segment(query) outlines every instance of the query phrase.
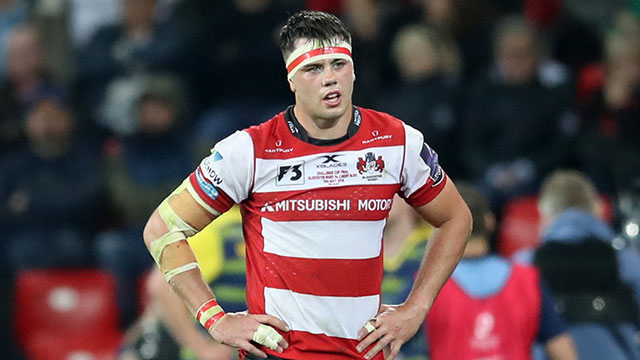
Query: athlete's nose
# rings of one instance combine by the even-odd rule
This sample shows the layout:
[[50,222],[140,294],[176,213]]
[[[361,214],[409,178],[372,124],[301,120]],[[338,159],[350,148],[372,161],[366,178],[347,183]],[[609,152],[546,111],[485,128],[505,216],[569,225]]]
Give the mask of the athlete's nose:
[[323,86],[329,86],[333,85],[337,83],[337,80],[335,75],[334,70],[330,65],[329,67],[325,68],[324,73]]

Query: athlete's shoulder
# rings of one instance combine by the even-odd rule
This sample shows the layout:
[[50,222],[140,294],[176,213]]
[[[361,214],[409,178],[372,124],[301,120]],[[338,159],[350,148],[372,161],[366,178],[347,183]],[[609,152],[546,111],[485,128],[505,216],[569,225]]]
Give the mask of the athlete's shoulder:
[[361,107],[357,107],[363,118],[366,118],[368,122],[375,124],[381,123],[390,126],[395,126],[402,127],[404,123],[403,121],[387,113],[379,111],[372,109]]
[[284,111],[273,116],[273,117],[266,121],[257,125],[250,126],[250,127],[244,130],[245,131],[250,134],[252,138],[261,137],[271,134],[278,130],[279,124],[284,118]]
[[401,145],[406,144],[406,135],[407,135],[404,122],[397,118],[389,114],[371,109],[358,107],[355,113],[355,122],[361,121],[361,128],[363,130],[363,136],[370,134],[374,137],[368,140],[364,140],[363,143],[369,143],[370,141],[374,141],[373,145],[380,145],[378,140],[387,138],[393,141],[385,141],[390,145]]

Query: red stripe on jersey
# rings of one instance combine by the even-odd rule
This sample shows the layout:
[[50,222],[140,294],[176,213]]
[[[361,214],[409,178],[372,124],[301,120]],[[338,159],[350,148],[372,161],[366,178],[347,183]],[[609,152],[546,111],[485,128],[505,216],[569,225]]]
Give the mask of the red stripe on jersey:
[[[214,199],[208,196],[202,189],[197,181],[195,171],[189,177],[189,181],[201,199],[208,205],[217,211],[223,213],[227,211],[234,205],[234,201],[225,193],[220,188],[216,187],[216,189],[218,192],[218,196]],[[200,171],[199,167],[196,171]]]
[[248,207],[258,215],[274,221],[282,221],[337,220],[346,221],[351,220],[370,221],[386,219],[391,208],[394,194],[398,192],[400,187],[397,183],[388,185],[360,185],[292,191],[287,191],[272,193],[254,193],[252,197],[247,203]]
[[[377,343],[375,342],[361,353],[357,352],[356,347],[359,342],[356,340],[345,339],[327,336],[323,334],[311,334],[306,332],[293,330],[286,333],[280,332],[290,345],[283,353],[278,353],[265,347],[260,348],[267,353],[281,358],[292,359],[317,360],[344,360],[363,359],[365,353]],[[384,360],[383,353],[381,350],[372,360]]]
[[376,295],[380,294],[382,278],[381,274],[382,264],[382,256],[370,259],[313,259],[286,257],[268,253],[264,253],[264,260],[269,269],[264,269],[262,274],[267,273],[264,277],[264,285],[271,288],[286,289],[299,293],[321,296],[348,296],[352,297]]
[[432,201],[444,188],[447,182],[447,178],[446,174],[443,174],[444,177],[441,182],[437,185],[433,187],[433,181],[430,177],[427,182],[427,183],[417,190],[408,198],[406,200],[408,204],[414,207],[417,207],[425,205]]

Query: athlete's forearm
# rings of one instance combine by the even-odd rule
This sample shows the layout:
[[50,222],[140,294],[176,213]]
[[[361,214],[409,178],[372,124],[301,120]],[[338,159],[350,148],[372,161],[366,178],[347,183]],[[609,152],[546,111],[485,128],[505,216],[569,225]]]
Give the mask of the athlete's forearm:
[[[224,312],[215,302],[211,302],[215,297],[202,277],[196,258],[187,241],[188,237],[192,236],[202,229],[214,219],[215,215],[205,211],[189,193],[188,188],[189,184],[187,180],[166,199],[165,199],[151,216],[145,228],[143,235],[145,243],[161,272],[174,291],[181,299],[189,311],[201,321],[209,329],[217,321],[218,317],[213,318],[214,315],[223,316]],[[201,314],[197,314],[198,309],[202,309]],[[205,304],[209,304],[203,309],[201,307]]]
[[415,279],[413,287],[405,303],[416,310],[420,315],[425,315],[431,307],[438,293],[453,271],[460,260],[472,227],[472,219],[471,214],[465,202],[460,196],[451,180],[447,178],[447,182],[441,193],[430,203],[416,209],[419,214],[436,228],[427,244],[422,262]]
[[[204,303],[214,297],[212,292],[202,277],[199,268],[195,268],[174,276],[169,283],[174,292],[179,296],[191,314],[195,314],[195,311]],[[192,251],[186,240],[183,240],[166,246],[162,252],[159,264],[160,271],[164,274],[168,271],[176,268],[185,264],[191,263],[196,261],[195,256]],[[151,252],[151,244],[159,239],[166,234],[169,230],[156,211],[150,218],[144,231],[144,239]]]
[[181,300],[171,289],[159,271],[154,271],[149,279],[150,294],[154,305],[159,309],[159,315],[167,328],[178,344],[185,348],[195,349],[202,341],[213,341],[204,336],[202,332],[198,330],[194,323],[193,316],[185,306]]
[[416,309],[421,316],[425,316],[432,305],[438,293],[453,271],[458,263],[462,255],[470,229],[468,223],[464,217],[450,219],[436,229],[430,238],[420,267],[415,278],[413,287],[406,301],[406,305]]

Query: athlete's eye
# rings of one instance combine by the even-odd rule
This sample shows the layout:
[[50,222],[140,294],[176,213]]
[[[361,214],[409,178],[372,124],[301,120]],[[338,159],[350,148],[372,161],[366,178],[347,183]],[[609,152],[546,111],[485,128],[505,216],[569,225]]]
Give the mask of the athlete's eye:
[[345,66],[346,65],[346,61],[342,60],[338,60],[334,62],[333,65],[334,68],[339,69]]
[[307,72],[318,72],[322,71],[322,66],[320,65],[310,65],[306,67],[304,71]]

